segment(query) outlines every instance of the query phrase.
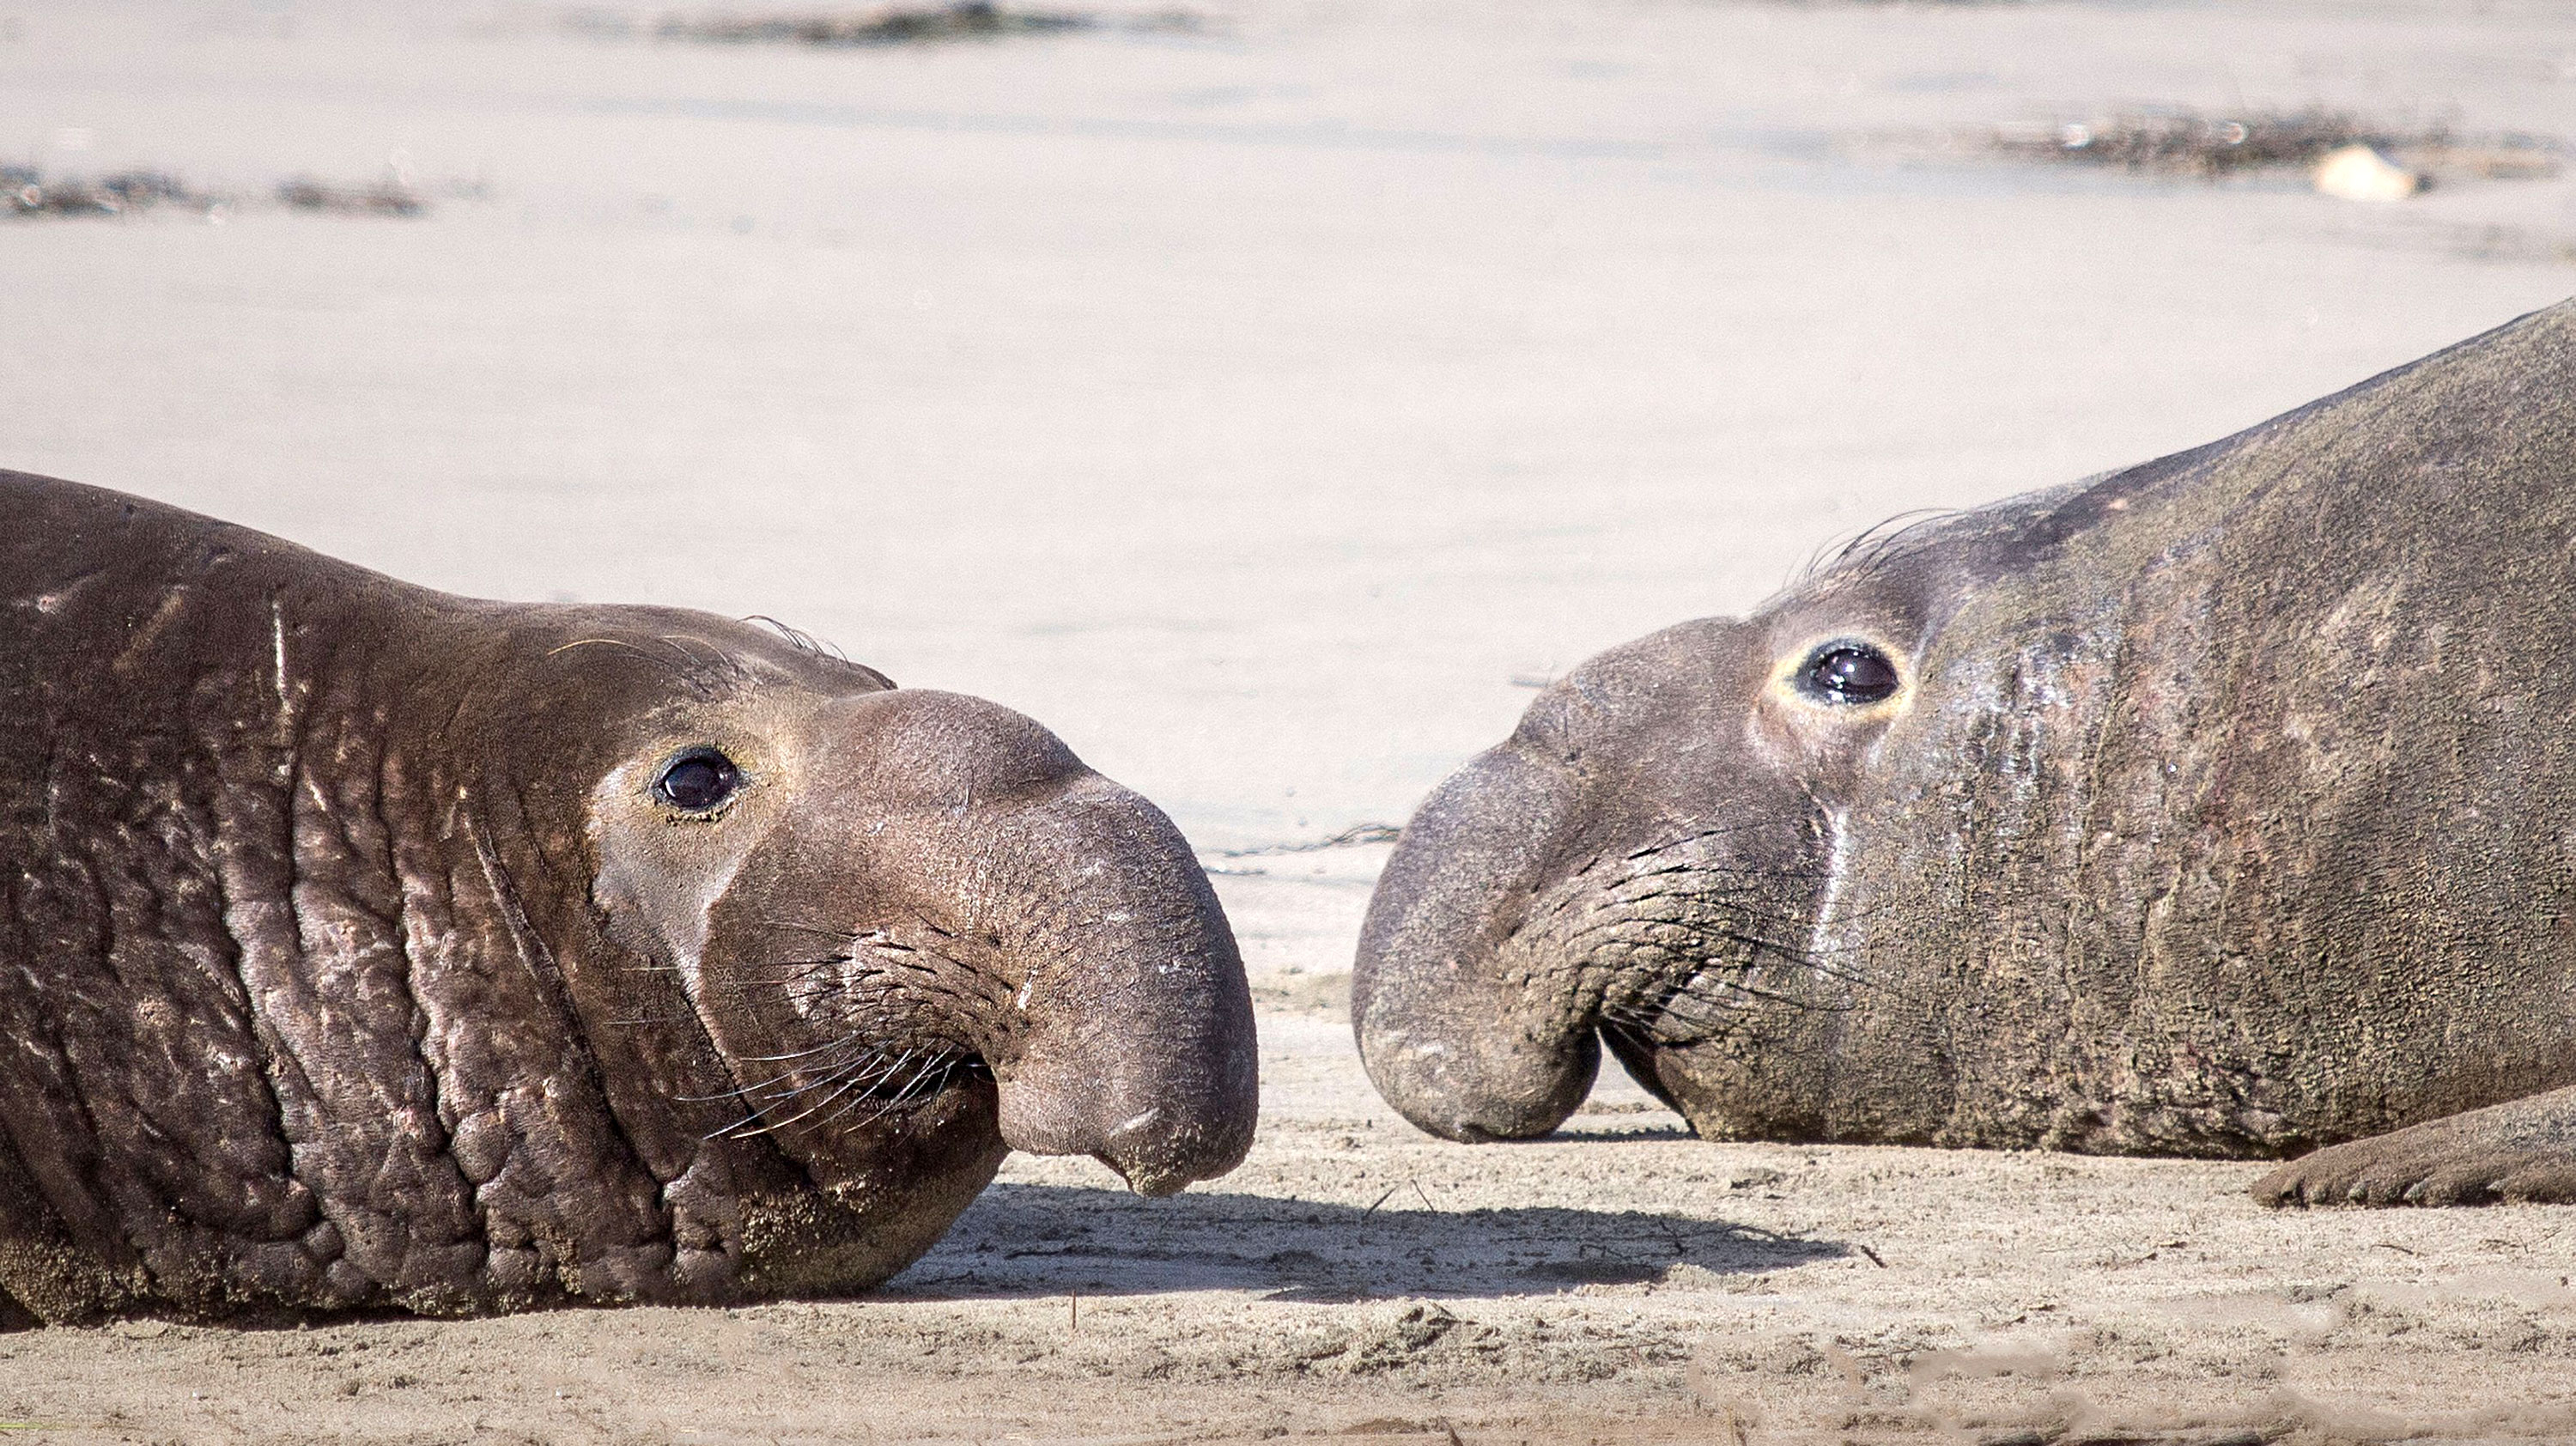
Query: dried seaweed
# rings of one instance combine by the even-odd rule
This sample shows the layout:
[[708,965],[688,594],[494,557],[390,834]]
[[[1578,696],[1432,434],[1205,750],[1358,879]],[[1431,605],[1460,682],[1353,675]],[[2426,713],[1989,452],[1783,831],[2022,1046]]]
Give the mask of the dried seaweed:
[[412,217],[424,214],[428,206],[420,195],[398,179],[390,177],[375,183],[356,186],[338,186],[307,178],[293,178],[278,185],[275,195],[279,204],[300,211],[338,214]]
[[112,216],[162,207],[205,213],[220,204],[219,198],[192,190],[168,173],[139,170],[115,173],[100,178],[50,177],[34,166],[0,164],[0,213],[18,216]]
[[2308,165],[2329,152],[2354,143],[2379,147],[2393,143],[2393,136],[2335,112],[2310,111],[2292,115],[2253,115],[2242,118],[2208,117],[2188,113],[2120,115],[2103,121],[2063,123],[2035,133],[2007,131],[1997,134],[1995,148],[2018,156],[2132,170],[2212,176],[2266,167]]
[[2314,108],[2299,112],[2209,116],[2185,111],[2125,113],[2105,119],[1997,131],[1989,142],[1993,150],[2022,159],[2214,179],[2254,172],[2303,168],[2346,146],[2363,145],[2428,173],[2497,178],[2544,176],[2556,172],[2560,147],[2553,141],[2532,136],[2463,137],[2442,126],[2412,128],[2369,123],[2343,113]]
[[[226,212],[247,208],[244,198],[221,191],[196,188],[170,172],[144,169],[122,171],[96,177],[49,173],[31,164],[0,163],[0,218],[99,218],[170,212],[220,219]],[[276,205],[295,211],[412,218],[427,213],[428,201],[405,178],[391,174],[375,182],[343,185],[300,176],[277,185],[269,197]]]
[[[898,6],[856,11],[775,12],[766,14],[696,17],[674,15],[663,18],[655,29],[661,38],[731,43],[790,43],[820,46],[883,46],[930,43],[1104,28],[1106,21],[1085,13],[1007,9],[989,0],[960,0],[943,6]],[[1197,25],[1194,17],[1176,12],[1120,28],[1191,29]]]

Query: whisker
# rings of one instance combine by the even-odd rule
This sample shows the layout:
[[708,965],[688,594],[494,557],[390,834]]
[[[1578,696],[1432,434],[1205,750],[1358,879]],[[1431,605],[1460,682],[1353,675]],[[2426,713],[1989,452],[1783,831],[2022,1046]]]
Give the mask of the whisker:
[[811,1049],[771,1055],[742,1057],[745,1062],[780,1062],[811,1057],[855,1040],[859,1036],[852,1034]]
[[879,1108],[851,1128],[862,1128],[883,1118],[905,1102],[907,1093],[918,1085],[932,1066],[947,1068],[949,1061],[940,1057],[924,1060]]
[[[739,1085],[733,1089],[715,1095],[675,1097],[685,1102],[700,1103],[740,1097],[758,1100],[761,1092],[795,1078],[801,1071],[789,1070],[755,1083]],[[827,1049],[842,1048],[859,1041],[857,1036],[851,1035],[804,1054],[809,1056]],[[853,1063],[864,1063],[860,1061],[847,1061],[833,1067],[834,1072]],[[791,1055],[782,1058],[795,1058],[804,1056]]]
[[846,1078],[837,1088],[796,1115],[785,1120],[764,1124],[760,1128],[739,1134],[734,1138],[747,1138],[766,1133],[776,1133],[791,1128],[851,1090],[865,1088],[864,1075],[855,1073]]

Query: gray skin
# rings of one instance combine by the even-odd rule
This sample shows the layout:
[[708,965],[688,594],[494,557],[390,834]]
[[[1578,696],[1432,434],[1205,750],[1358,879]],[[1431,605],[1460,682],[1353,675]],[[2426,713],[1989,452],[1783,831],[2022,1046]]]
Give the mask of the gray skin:
[[[1702,1136],[2296,1159],[2255,1186],[2267,1203],[2576,1200],[2576,529],[2576,303],[2550,309],[2200,450],[1862,541],[1746,618],[1692,621],[1595,657],[1536,699],[1515,734],[1446,781],[1407,827],[1371,903],[1353,985],[1354,1024],[1367,1070],[1387,1099],[1423,1129],[1469,1142],[1544,1135],[1583,1099],[1605,1046]],[[1881,702],[1840,700],[1811,675],[1819,655],[1854,644],[1882,650],[1898,686]]]
[[[1007,1150],[1099,1156],[1146,1195],[1225,1172],[1246,1154],[1256,1113],[1254,1022],[1235,941],[1192,851],[1153,805],[1091,772],[1042,727],[988,702],[894,685],[791,634],[677,609],[483,602],[423,590],[209,518],[62,481],[0,472],[0,1224],[0,1317],[60,1322],[140,1310],[213,1318],[365,1308],[453,1314],[570,1303],[719,1302],[864,1289],[916,1259],[989,1181]],[[671,758],[711,747],[733,759],[739,787],[712,807],[678,807],[656,786]]]

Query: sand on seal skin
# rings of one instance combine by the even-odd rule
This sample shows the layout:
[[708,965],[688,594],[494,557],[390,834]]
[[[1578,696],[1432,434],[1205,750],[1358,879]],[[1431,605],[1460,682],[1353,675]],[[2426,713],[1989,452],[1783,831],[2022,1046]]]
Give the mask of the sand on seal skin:
[[1267,1123],[1243,1170],[1168,1201],[1136,1201],[1087,1162],[1017,1160],[936,1251],[877,1298],[732,1311],[611,1311],[232,1332],[155,1322],[0,1336],[0,1424],[51,1441],[1451,1440],[1607,1441],[2552,1439],[2576,1432],[2576,1211],[2260,1212],[2244,1164],[1698,1143],[1621,1080],[1550,1142],[1470,1150],[1411,1132],[1366,1089],[1341,1018],[1350,946],[1384,843],[1283,851],[1406,814],[1431,783],[1505,730],[1537,682],[1612,642],[1765,595],[1820,543],[1911,507],[1979,502],[2203,442],[2576,290],[2576,180],[2471,180],[2379,207],[2314,195],[2303,176],[2220,184],[1941,155],[1940,137],[2160,106],[2199,116],[2347,112],[2392,127],[2576,138],[2576,23],[2538,3],[1873,5],[1577,0],[1196,5],[1204,23],[862,49],[668,43],[530,5],[0,3],[0,159],[57,174],[157,171],[244,195],[283,175],[404,176],[438,203],[417,218],[260,212],[0,219],[0,461],[202,508],[428,584],[491,595],[671,603],[785,617],[912,684],[975,691],[1044,718],[1094,766],[1164,803],[1218,871],[1263,1007]]

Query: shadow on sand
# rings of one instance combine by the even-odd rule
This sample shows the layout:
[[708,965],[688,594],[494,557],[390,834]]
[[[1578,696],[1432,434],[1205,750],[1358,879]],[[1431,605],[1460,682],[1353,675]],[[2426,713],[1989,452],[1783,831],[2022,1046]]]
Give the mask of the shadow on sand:
[[1072,1293],[1114,1295],[1196,1290],[1248,1290],[1276,1299],[1330,1302],[1382,1297],[1466,1298],[1552,1293],[1583,1285],[1650,1282],[1683,1265],[1721,1274],[1760,1273],[1851,1253],[1840,1243],[1790,1237],[1725,1222],[1664,1214],[1537,1207],[1439,1211],[1401,1187],[1372,1208],[1206,1191],[1149,1201],[1107,1189],[1001,1183],[988,1189],[935,1249],[883,1290],[887,1296],[932,1299],[1031,1297]]

